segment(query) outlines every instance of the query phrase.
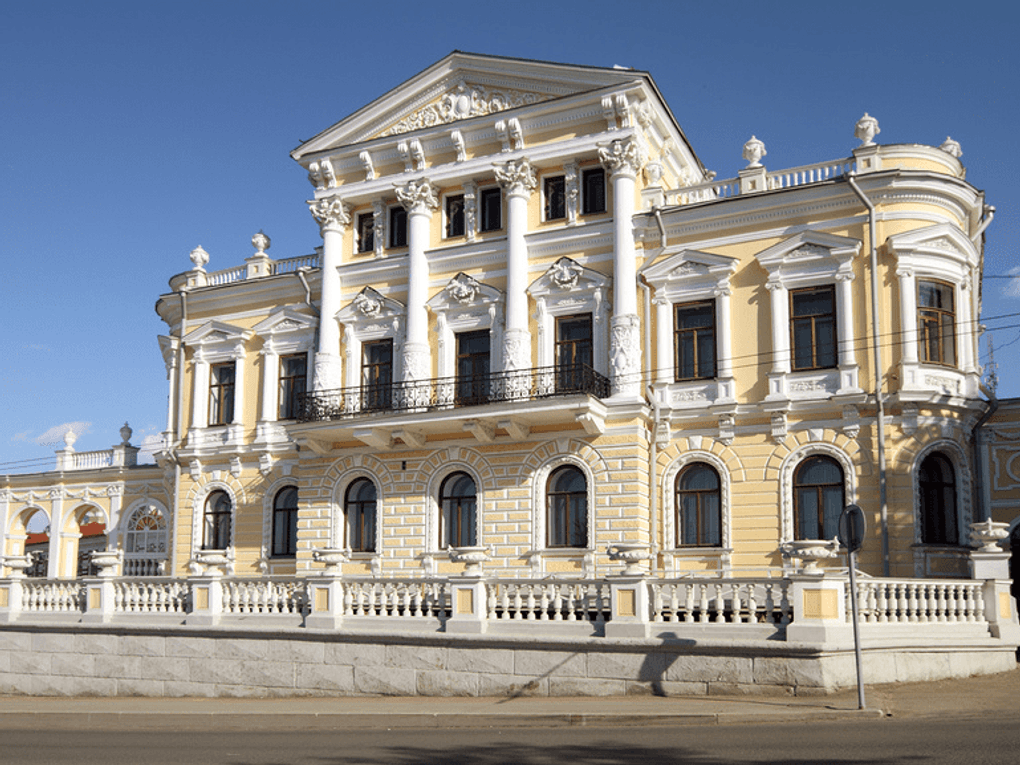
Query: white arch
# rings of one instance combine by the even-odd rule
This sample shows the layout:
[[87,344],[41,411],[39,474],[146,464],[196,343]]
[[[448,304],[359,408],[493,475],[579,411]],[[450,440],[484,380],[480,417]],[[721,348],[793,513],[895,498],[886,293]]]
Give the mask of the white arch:
[[793,476],[797,466],[804,460],[813,455],[820,455],[832,457],[839,463],[843,471],[844,481],[844,500],[847,505],[855,502],[857,489],[856,470],[852,459],[846,452],[835,445],[827,442],[812,442],[801,446],[786,456],[780,467],[781,529],[781,542],[791,541],[795,538],[793,512]]

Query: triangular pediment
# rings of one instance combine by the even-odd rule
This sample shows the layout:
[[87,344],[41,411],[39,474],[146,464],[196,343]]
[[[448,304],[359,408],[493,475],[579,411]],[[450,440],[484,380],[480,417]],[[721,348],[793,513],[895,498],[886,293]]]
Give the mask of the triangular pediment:
[[317,325],[317,320],[314,316],[300,311],[292,307],[286,307],[275,311],[268,317],[254,326],[254,331],[261,336],[270,336],[278,334],[314,330]]
[[972,264],[977,263],[977,252],[971,240],[958,228],[950,224],[940,224],[889,236],[888,243],[899,258],[906,254],[918,254],[947,257],[954,260],[966,261]]
[[234,343],[249,339],[252,335],[252,331],[244,328],[214,320],[206,323],[184,336],[184,343],[189,346],[208,346],[223,343]]
[[406,307],[398,301],[385,297],[372,287],[365,287],[351,302],[336,314],[337,319],[346,324],[358,324],[367,322],[391,319],[395,317],[403,317]]
[[308,154],[330,150],[386,136],[392,136],[481,116],[496,114],[532,104],[643,79],[651,80],[646,73],[630,69],[581,66],[467,53],[455,51],[426,69],[298,147],[291,155],[296,159]]
[[558,294],[574,292],[585,292],[608,287],[610,279],[598,272],[585,268],[569,257],[563,257],[558,260],[541,276],[530,285],[528,291],[532,296],[539,297],[552,294]]
[[492,305],[503,301],[503,295],[502,291],[478,281],[462,272],[456,275],[443,289],[427,302],[427,306],[435,313],[463,308]]
[[736,258],[694,250],[682,250],[664,258],[643,269],[642,273],[651,285],[658,287],[671,282],[705,279],[718,279],[726,277],[735,272],[740,261]]
[[861,249],[861,240],[815,231],[804,231],[757,254],[756,259],[763,268],[770,273],[785,266],[795,266],[799,271],[825,263],[837,262],[842,263],[852,259]]

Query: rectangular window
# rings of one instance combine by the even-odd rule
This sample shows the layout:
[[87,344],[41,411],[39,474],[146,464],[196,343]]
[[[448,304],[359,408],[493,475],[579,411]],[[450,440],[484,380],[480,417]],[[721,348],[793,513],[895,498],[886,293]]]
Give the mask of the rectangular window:
[[793,356],[792,361],[792,370],[807,370],[831,368],[837,366],[837,347],[834,285],[804,289],[791,291],[791,332]]
[[300,398],[306,392],[307,362],[306,354],[296,354],[281,357],[279,372],[279,409],[278,416],[280,420],[296,419],[300,412]]
[[593,359],[593,345],[592,318],[591,314],[557,317],[556,326],[556,337],[557,391],[583,391],[586,387],[586,381],[590,381]]
[[675,309],[675,381],[715,378],[716,374],[715,309],[714,301],[677,305]]
[[365,213],[357,215],[356,228],[356,252],[361,253],[370,252],[374,250],[374,213]]
[[457,334],[457,365],[456,402],[461,405],[481,404],[488,401],[490,364],[490,334],[488,330],[477,331]]
[[209,425],[221,425],[231,423],[234,417],[234,395],[235,365],[233,361],[228,363],[217,364],[211,365],[210,372]]
[[562,219],[566,218],[565,189],[565,176],[556,176],[544,179],[543,185],[545,221]]
[[480,230],[484,232],[498,230],[502,228],[502,195],[501,188],[496,188],[484,189],[480,191],[480,211],[481,225]]
[[389,409],[392,400],[393,339],[385,339],[362,344],[362,410]]
[[390,230],[389,235],[391,248],[399,248],[407,246],[407,212],[402,206],[390,208],[389,214],[390,216]]
[[464,199],[464,194],[445,197],[445,204],[446,226],[446,237],[449,238],[463,236],[465,232]]
[[954,288],[951,284],[933,281],[918,281],[918,319],[919,357],[921,362],[956,366]]
[[605,172],[603,168],[595,168],[583,171],[582,176],[582,214],[589,214],[602,213],[606,212],[606,189]]

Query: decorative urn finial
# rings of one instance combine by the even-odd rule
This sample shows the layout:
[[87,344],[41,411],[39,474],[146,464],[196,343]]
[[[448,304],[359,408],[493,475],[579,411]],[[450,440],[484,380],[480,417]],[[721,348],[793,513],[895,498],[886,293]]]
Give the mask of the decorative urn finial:
[[941,144],[938,148],[954,157],[958,159],[962,156],[962,149],[960,143],[947,136],[946,140]]
[[877,119],[866,113],[857,121],[855,128],[855,136],[862,142],[860,146],[869,146],[874,145],[874,137],[881,132],[879,126]]
[[65,450],[69,451],[73,451],[73,446],[77,439],[77,435],[74,433],[73,429],[69,428],[63,437],[63,441],[65,446]]
[[119,434],[122,440],[122,446],[130,446],[130,440],[133,434],[133,430],[129,426],[126,421],[119,431]]
[[761,167],[761,160],[767,153],[763,142],[752,135],[751,139],[744,144],[743,151],[743,158],[748,161],[747,169]]
[[204,271],[204,266],[209,262],[210,256],[200,245],[190,252],[190,258],[194,265],[194,270],[199,271]]
[[270,238],[261,230],[252,237],[251,242],[256,250],[256,255],[265,255],[271,244]]

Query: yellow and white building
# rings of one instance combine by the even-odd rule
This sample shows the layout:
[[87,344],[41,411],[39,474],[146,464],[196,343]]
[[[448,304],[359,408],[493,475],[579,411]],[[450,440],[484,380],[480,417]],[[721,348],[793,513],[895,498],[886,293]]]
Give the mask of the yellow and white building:
[[[1015,459],[974,441],[978,426],[1015,441],[1015,405],[987,426],[978,353],[983,235],[995,212],[966,177],[959,145],[881,145],[877,120],[864,114],[840,159],[779,171],[765,167],[766,146],[752,136],[742,149],[746,166],[726,180],[705,169],[649,73],[453,53],[299,146],[291,155],[309,175],[309,209],[323,240],[312,255],[275,259],[263,233],[246,262],[213,272],[201,247],[155,305],[168,330],[160,340],[169,379],[169,411],[160,468],[135,468],[107,481],[117,506],[101,504],[117,540],[126,540],[130,511],[155,507],[166,534],[164,573],[175,577],[220,570],[234,577],[306,577],[327,566],[344,578],[432,580],[482,570],[489,579],[594,581],[619,573],[621,560],[650,580],[784,578],[817,564],[833,573],[847,565],[832,543],[840,510],[851,502],[863,507],[869,529],[858,567],[872,577],[916,581],[972,576],[971,523],[989,518],[1013,524],[1019,515]],[[80,492],[62,474],[9,478],[0,507],[8,556],[16,556],[23,522],[43,491]],[[844,605],[824,597],[813,618],[842,618]],[[661,591],[635,600],[662,616]]]

